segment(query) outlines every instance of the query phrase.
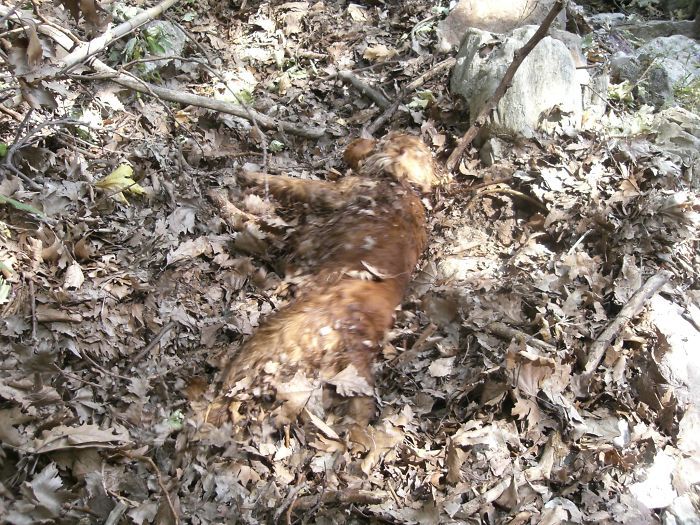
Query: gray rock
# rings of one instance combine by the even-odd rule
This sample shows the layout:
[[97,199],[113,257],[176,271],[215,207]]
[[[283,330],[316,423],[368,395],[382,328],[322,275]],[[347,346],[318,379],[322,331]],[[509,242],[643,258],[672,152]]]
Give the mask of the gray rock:
[[664,37],[668,37],[674,35],[679,35],[691,38],[695,37],[696,33],[693,21],[680,21],[659,20],[640,23],[618,25],[616,29],[629,34],[639,40],[646,42],[655,38]]
[[628,80],[636,82],[642,74],[642,67],[635,56],[622,52],[617,52],[610,57],[610,71],[612,80],[616,83],[619,83],[625,80]]
[[667,72],[672,84],[687,81],[690,77],[697,78],[700,74],[700,43],[682,35],[674,35],[672,36],[655,38],[638,49],[637,57],[643,65],[654,63],[663,67]]
[[[481,0],[460,0],[447,17],[438,24],[437,32],[438,40],[438,50],[442,52],[448,52],[459,46],[466,31],[471,28],[498,33],[505,33],[525,25],[536,25],[540,24],[553,5],[554,0],[541,0],[534,3],[530,0],[510,0],[506,2],[489,2]],[[564,28],[566,17],[562,11],[552,25],[556,27]]]
[[638,97],[642,103],[650,105],[656,108],[663,108],[672,105],[674,101],[673,90],[673,84],[667,70],[661,65],[651,63],[644,73],[644,77],[640,83],[640,88],[638,93]]
[[634,54],[616,53],[610,59],[611,75],[615,82],[629,81],[637,87],[636,94],[641,102],[652,105],[657,108],[666,107],[674,103],[674,88],[695,82],[700,76],[700,44],[682,35],[656,38],[639,48]]
[[623,24],[627,19],[626,15],[622,13],[598,13],[587,17],[588,22],[594,27],[609,28],[617,26]]
[[493,137],[486,141],[479,151],[480,159],[484,166],[489,167],[505,159],[511,147],[504,141],[496,137]]
[[607,95],[610,82],[610,75],[606,68],[601,68],[591,73],[590,80],[587,84],[583,84],[583,101],[584,115],[583,119],[584,123],[593,119],[597,119],[603,116],[607,110],[608,106],[607,101]]
[[[531,138],[545,115],[557,107],[569,122],[563,125],[580,126],[582,111],[581,75],[577,72],[572,54],[561,41],[546,36],[524,60],[514,78],[511,86],[499,103],[485,127],[489,135],[522,136]],[[451,80],[451,91],[464,97],[468,104],[470,119],[474,119],[494,92],[513,58],[514,52],[525,44],[536,30],[537,26],[527,26],[516,30],[509,36],[498,39],[490,33],[474,29],[468,30],[461,46]]]
[[678,161],[689,168],[690,186],[696,191],[700,190],[700,116],[679,107],[672,107],[664,110],[655,115],[652,128],[656,133],[654,144],[671,157],[676,157]]
[[[140,37],[146,44],[146,54],[143,58],[155,58],[159,56],[182,56],[187,36],[180,27],[168,21],[158,20],[147,24],[140,30]],[[116,21],[124,22],[142,13],[144,9],[119,2],[114,2],[111,8],[112,15]],[[163,69],[173,60],[171,59],[140,63],[140,70],[144,73],[149,73]]]
[[662,0],[662,5],[665,12],[676,15],[680,15],[688,17],[693,15],[698,7],[700,7],[700,2],[697,0]]

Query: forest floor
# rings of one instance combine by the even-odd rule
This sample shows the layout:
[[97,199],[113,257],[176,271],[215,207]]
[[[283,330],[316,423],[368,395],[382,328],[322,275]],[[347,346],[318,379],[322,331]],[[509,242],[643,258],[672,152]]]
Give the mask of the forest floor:
[[[0,521],[11,523],[658,523],[671,502],[692,516],[698,504],[700,413],[689,403],[698,397],[698,376],[675,377],[664,359],[698,338],[700,303],[697,225],[699,185],[684,162],[655,143],[656,114],[644,108],[611,105],[604,120],[576,133],[553,127],[551,135],[516,142],[502,161],[484,168],[475,149],[468,150],[450,185],[431,200],[430,241],[378,364],[376,395],[382,414],[360,440],[336,434],[330,420],[276,429],[264,421],[250,421],[252,440],[232,441],[230,427],[210,428],[197,417],[211,398],[222,358],[254,332],[261,319],[289,300],[278,263],[265,255],[271,239],[254,224],[232,233],[207,195],[210,190],[236,187],[235,174],[242,168],[320,179],[343,174],[342,149],[383,111],[340,77],[347,70],[394,101],[403,86],[450,56],[435,54],[435,27],[446,11],[427,0],[349,4],[344,1],[234,4],[210,1],[177,3],[162,16],[181,29],[184,46],[168,64],[153,70],[141,59],[172,44],[161,27],[113,41],[98,57],[111,66],[172,89],[236,103],[231,90],[260,113],[308,130],[326,129],[318,138],[306,138],[202,107],[175,105],[92,76],[88,66],[25,89],[37,109],[24,104],[0,114],[1,153],[24,177],[8,171],[0,183],[0,197],[13,199],[0,208],[0,363]],[[464,103],[450,95],[447,68],[406,96],[384,129],[420,134],[442,164],[468,126]],[[90,41],[89,2],[62,2],[83,13],[77,23],[61,5],[34,2],[44,17]],[[247,194],[238,206],[250,214],[264,214],[271,208],[264,195]],[[36,35],[24,43],[30,61],[57,59],[56,46],[31,47]],[[607,51],[593,36],[588,56],[604,57]],[[684,120],[678,108],[662,118]],[[600,359],[585,369],[597,347]],[[611,338],[599,337],[611,325]]]

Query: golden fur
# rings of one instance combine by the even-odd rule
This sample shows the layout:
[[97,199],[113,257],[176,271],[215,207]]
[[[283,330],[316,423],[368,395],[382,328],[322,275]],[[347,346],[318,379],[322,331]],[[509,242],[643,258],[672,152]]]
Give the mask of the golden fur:
[[[390,135],[378,142],[359,138],[347,147],[344,158],[355,174],[336,183],[313,181],[251,173],[243,174],[241,179],[245,184],[268,187],[271,194],[280,200],[305,203],[324,211],[321,220],[310,222],[300,234],[293,252],[293,258],[304,261],[307,276],[296,298],[289,304],[267,318],[225,367],[219,394],[208,410],[207,421],[216,424],[239,417],[238,409],[249,399],[269,400],[277,397],[278,386],[300,373],[307,378],[325,383],[351,365],[369,387],[351,395],[350,414],[356,422],[365,424],[374,416],[374,403],[370,393],[374,384],[373,363],[392,324],[395,308],[400,304],[415,266],[427,242],[425,209],[414,187],[427,192],[438,181],[429,149],[418,138],[406,135]],[[289,415],[277,418],[277,423],[290,421]],[[302,407],[293,407],[292,419]]]

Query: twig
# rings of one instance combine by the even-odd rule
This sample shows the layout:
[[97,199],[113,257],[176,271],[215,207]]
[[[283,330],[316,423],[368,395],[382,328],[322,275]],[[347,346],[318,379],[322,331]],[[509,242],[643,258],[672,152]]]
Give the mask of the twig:
[[581,376],[585,383],[589,384],[594,372],[602,360],[611,343],[627,323],[640,313],[647,301],[653,297],[672,277],[669,271],[660,271],[651,277],[638,289],[634,293],[629,300],[609,325],[603,331],[590,346],[587,362]]
[[508,476],[497,483],[490,489],[476,497],[468,501],[461,506],[460,513],[464,516],[470,516],[477,513],[484,505],[492,502],[499,498],[512,482],[512,478]]
[[321,138],[325,133],[325,128],[299,126],[275,119],[251,109],[247,110],[242,107],[223,101],[166,88],[143,82],[137,82],[127,76],[116,71],[100,61],[95,60],[93,64],[94,69],[101,73],[115,74],[113,81],[120,85],[141,93],[155,95],[162,99],[172,102],[200,107],[236,116],[248,120],[253,116],[262,128],[275,130],[279,129],[290,134],[312,139]]
[[203,67],[212,75],[219,79],[225,87],[228,92],[232,95],[241,107],[245,110],[249,120],[250,120],[261,142],[263,159],[263,167],[266,171],[268,164],[268,144],[266,136],[260,129],[253,111],[246,102],[241,99],[237,93],[233,91],[222,75],[207,64],[198,60],[197,62]]
[[519,330],[513,328],[501,322],[493,322],[486,326],[486,329],[491,333],[499,338],[509,340],[516,339],[546,352],[556,352],[556,347],[544,341],[537,339],[533,336]]
[[567,252],[569,255],[573,254],[575,250],[583,241],[583,240],[594,230],[590,229],[585,232],[585,233],[581,235],[578,239],[571,247]]
[[71,31],[56,24],[52,22],[43,15],[40,11],[40,7],[37,3],[36,0],[32,0],[32,4],[34,8],[34,12],[36,17],[43,23],[51,27],[56,30],[64,33],[67,37],[71,38],[76,45],[80,45],[81,43],[80,39],[75,36]]
[[321,494],[306,496],[297,499],[296,508],[302,510],[307,510],[312,508],[319,504],[332,504],[341,505],[348,504],[363,505],[378,504],[386,500],[389,495],[387,492],[379,490],[372,490],[352,489],[348,488],[340,491],[328,491]]
[[30,305],[32,320],[32,341],[37,341],[37,337],[38,323],[36,309],[36,300],[34,282],[32,278],[29,278],[28,281],[29,285],[30,297],[31,302]]
[[105,387],[96,383],[84,379],[76,375],[66,371],[62,369],[57,365],[53,364],[52,368],[57,372],[63,376],[73,379],[82,383],[87,384],[103,391],[108,391]]
[[[115,74],[104,74],[91,76],[87,79],[109,79],[114,80],[115,76],[123,73],[128,75],[135,80],[141,83],[151,96],[160,100],[152,91],[152,86],[147,83],[138,77],[126,71],[131,66],[144,63],[175,60],[199,64],[212,76],[218,79],[246,112],[248,120],[252,123],[253,127],[262,143],[263,166],[267,168],[268,162],[268,144],[265,136],[258,126],[256,118],[248,104],[240,98],[238,94],[232,90],[221,74],[210,66],[207,62],[197,58],[190,58],[177,55],[168,55],[164,56],[151,57],[133,60],[121,66],[120,70],[113,73]],[[178,123],[169,107],[165,104],[162,104],[170,116],[174,123]],[[187,130],[198,147],[203,150],[196,137]],[[72,75],[73,79],[78,75]]]
[[437,329],[436,324],[430,323],[423,331],[410,349],[400,354],[393,359],[391,363],[393,365],[399,367],[412,360],[421,352],[425,349],[429,337],[433,335]]
[[[306,488],[306,483],[302,482],[292,487],[289,492],[285,498],[279,505],[277,509],[274,514],[273,523],[278,523],[282,514],[286,511],[291,511],[292,508],[297,499],[298,495],[300,491]],[[287,514],[287,521],[289,522],[289,516],[291,515]]]
[[337,75],[340,79],[350,84],[358,91],[377,104],[380,108],[384,109],[389,106],[389,102],[383,94],[374,88],[365,83],[355,75],[349,71],[340,71]]
[[132,364],[136,364],[137,363],[156,346],[165,334],[177,324],[173,320],[164,325],[158,333],[151,342],[147,344],[141,352],[133,359]]
[[8,108],[1,104],[0,105],[0,113],[4,113],[12,118],[17,121],[21,121],[22,120],[22,116],[18,113]]
[[[37,134],[43,129],[50,126],[73,125],[81,125],[88,126],[72,118],[65,118],[63,119],[55,119],[42,122],[31,129],[21,138],[16,133],[15,140],[8,150],[4,161],[4,165],[16,173],[21,173],[14,165],[13,160],[15,153],[20,149],[29,144],[33,136]],[[32,189],[41,190],[41,186],[22,173],[21,177],[31,185]],[[32,112],[30,110],[19,129],[24,130],[28,121],[28,117]]]
[[452,67],[456,61],[455,57],[451,57],[438,63],[417,78],[407,84],[400,92],[393,103],[370,125],[363,129],[362,136],[372,136],[386,123],[397,110],[400,105],[410,93],[444,70]]
[[[278,120],[251,109],[247,110],[237,105],[201,96],[153,85],[142,81],[137,81],[125,74],[115,70],[96,58],[92,58],[90,66],[99,74],[109,77],[118,84],[138,92],[155,96],[167,101],[200,107],[236,116],[248,120],[254,118],[262,128],[267,129],[281,130],[290,134],[313,139],[321,138],[325,133],[325,128],[298,126],[294,124]],[[33,17],[22,15],[23,21],[36,23],[38,31],[51,39],[64,49],[69,50],[73,48],[73,41],[64,33],[44,24],[39,23]],[[0,5],[0,17],[10,11],[7,7]],[[94,54],[91,48],[83,58],[83,60]],[[72,53],[65,58],[70,58],[71,62],[78,56]],[[95,39],[89,44],[97,47],[99,39]],[[160,4],[161,8],[174,0],[169,0]],[[80,49],[88,49],[86,43]]]
[[526,201],[531,204],[537,208],[541,211],[548,212],[548,208],[543,203],[536,199],[528,195],[516,190],[509,188],[494,188],[479,192],[474,196],[482,196],[498,194],[504,194],[514,196]]
[[515,52],[513,60],[509,66],[494,93],[487,101],[474,122],[460,140],[454,150],[450,155],[446,163],[447,170],[452,172],[464,151],[469,146],[485,123],[488,117],[510,86],[514,76],[522,62],[546,34],[551,24],[563,7],[565,0],[556,0],[540,26],[527,43]]
[[[372,64],[368,66],[357,68],[350,70],[343,70],[353,73],[357,73],[372,70],[380,66],[384,66],[397,64],[400,62],[397,60],[386,60],[388,61],[379,62]],[[335,79],[339,77],[340,71],[329,74],[325,76],[315,79],[314,82],[320,82],[324,83]]]
[[110,371],[101,366],[97,363],[85,352],[81,356],[86,359],[98,370],[104,374],[111,376],[115,378],[130,381],[134,378],[128,377],[117,374]]
[[119,501],[112,510],[105,521],[104,520],[104,525],[117,525],[125,512],[128,508],[128,505],[122,501]]
[[163,481],[162,475],[160,470],[153,460],[149,457],[142,455],[132,453],[128,451],[119,451],[120,454],[127,458],[147,463],[153,470],[156,476],[158,484],[165,498],[174,521],[175,525],[179,525],[179,518],[176,512],[169,493]]
[[7,12],[3,14],[0,18],[0,25],[4,24],[5,21],[17,11],[21,4],[20,2],[17,2],[13,7],[9,8]]
[[510,176],[504,177],[485,182],[480,183],[469,186],[465,186],[458,188],[463,192],[473,192],[482,188],[510,182],[512,179],[512,175]]
[[197,49],[201,52],[205,59],[207,63],[212,64],[213,62],[213,58],[205,47],[196,39],[192,33],[177,21],[174,17],[170,16],[165,16],[165,19],[171,23],[179,28]]

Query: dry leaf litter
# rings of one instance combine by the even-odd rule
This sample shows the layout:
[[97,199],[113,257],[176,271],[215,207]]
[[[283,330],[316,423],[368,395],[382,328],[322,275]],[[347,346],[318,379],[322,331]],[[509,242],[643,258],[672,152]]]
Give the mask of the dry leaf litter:
[[[324,178],[342,170],[342,148],[381,112],[336,75],[349,69],[393,99],[398,88],[436,64],[434,29],[446,6],[418,0],[399,4],[326,2],[178,4],[168,15],[188,36],[181,53],[148,79],[174,88],[229,100],[244,99],[258,111],[292,123],[325,127],[327,134],[315,141],[258,129],[246,119],[157,101],[97,79],[65,79],[25,86],[26,98],[36,109],[24,122],[2,117],[0,133],[5,144],[26,140],[13,154],[13,163],[39,186],[34,189],[14,173],[1,180],[0,194],[42,211],[42,217],[5,203],[0,209],[1,331],[0,422],[0,515],[6,523],[430,523],[660,523],[696,523],[700,476],[697,345],[699,327],[697,176],[683,159],[656,140],[655,118],[685,126],[683,109],[668,110],[663,116],[617,110],[579,135],[554,127],[552,136],[515,144],[504,161],[485,170],[470,152],[452,186],[432,202],[430,245],[380,358],[375,394],[382,413],[376,424],[351,435],[337,433],[331,421],[309,414],[309,422],[277,429],[266,419],[244,421],[251,439],[233,442],[230,428],[205,426],[194,416],[211,400],[222,357],[240,345],[265,316],[286,302],[295,283],[284,281],[278,239],[252,221],[233,233],[206,192],[226,186],[239,209],[265,219],[280,231],[293,231],[295,217],[275,210],[265,195],[239,192],[234,181],[237,170],[259,168],[306,178]],[[432,95],[405,99],[390,127],[420,134],[443,161],[464,128],[460,102],[449,97],[446,73],[422,87]],[[591,379],[581,376],[588,348],[648,278],[665,269],[673,278],[617,335]],[[87,39],[102,15],[87,2],[38,3],[42,14]],[[148,47],[146,36],[112,43],[104,57],[115,67],[135,57],[134,46]],[[15,66],[56,56],[53,46],[30,46],[25,55],[7,58]],[[186,58],[205,53],[214,58],[210,70]],[[304,389],[304,377],[279,389]]]

